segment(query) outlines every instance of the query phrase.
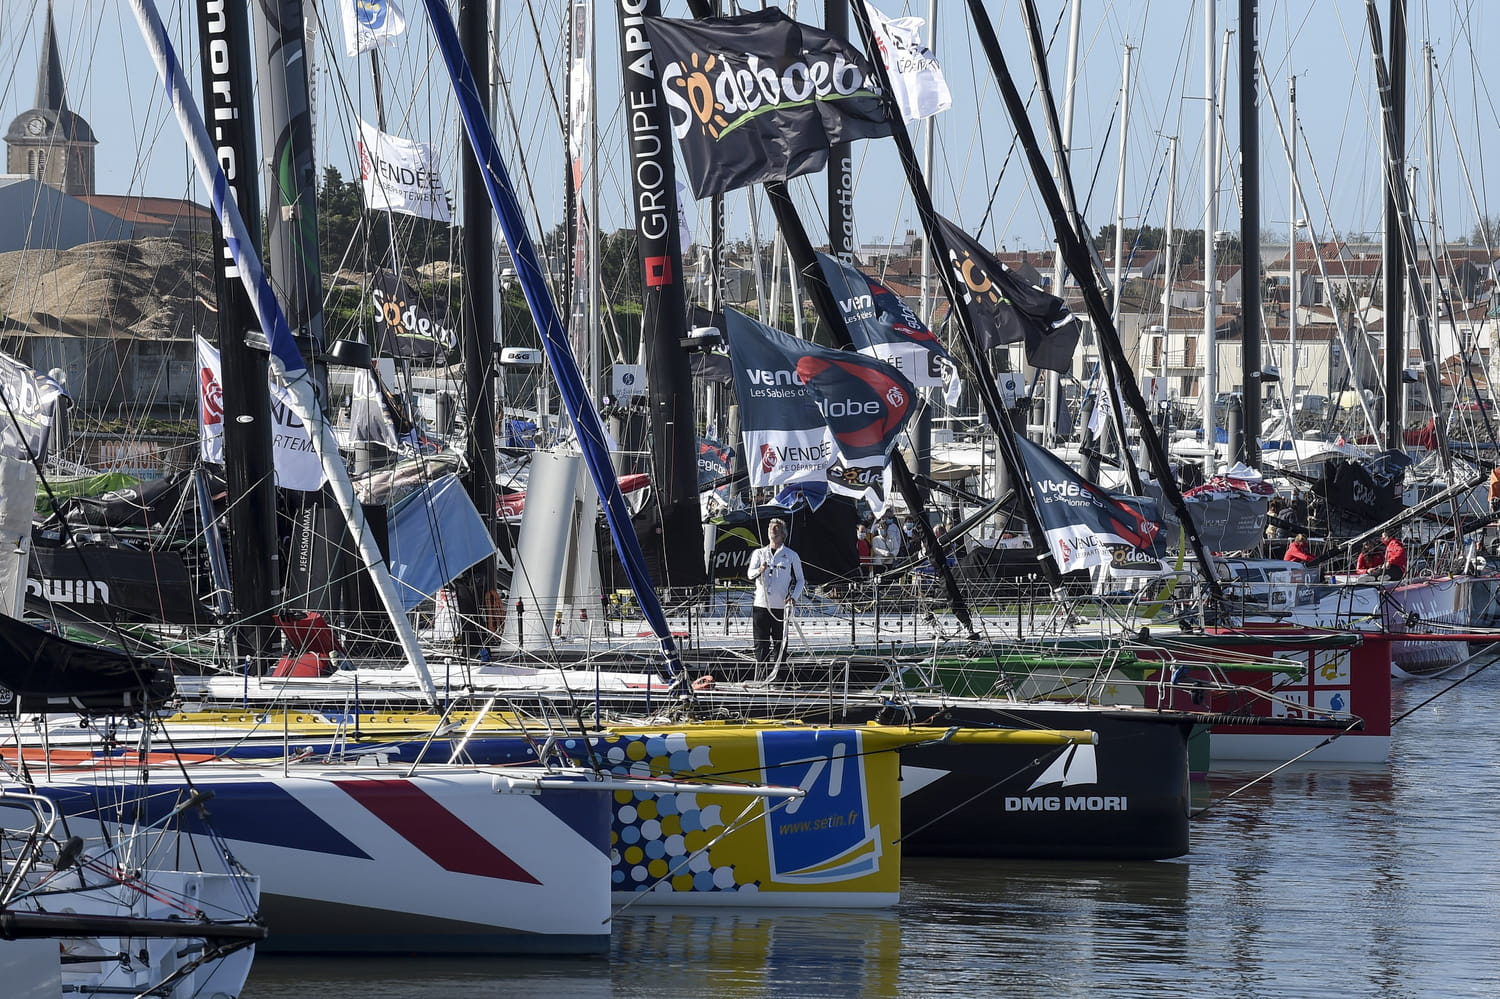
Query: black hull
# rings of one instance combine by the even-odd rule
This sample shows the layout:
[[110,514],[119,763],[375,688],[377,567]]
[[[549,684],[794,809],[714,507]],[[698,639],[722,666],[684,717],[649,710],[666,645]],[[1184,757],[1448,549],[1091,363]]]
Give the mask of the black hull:
[[[1006,706],[949,705],[921,724],[1091,729],[1097,733],[1096,780],[1065,785],[1061,782],[1035,783],[1064,750],[1042,746],[935,745],[904,750],[902,811],[903,849],[911,856],[1019,858],[1058,860],[1158,860],[1182,856],[1189,851],[1189,778],[1187,748],[1192,723],[1169,716],[1115,710]],[[857,708],[848,720],[863,720]]]

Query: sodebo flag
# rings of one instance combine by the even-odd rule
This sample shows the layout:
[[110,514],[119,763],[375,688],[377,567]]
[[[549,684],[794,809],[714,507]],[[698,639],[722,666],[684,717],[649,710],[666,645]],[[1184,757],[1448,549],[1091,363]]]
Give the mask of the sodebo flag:
[[448,223],[451,215],[446,192],[437,165],[432,145],[387,134],[361,120],[361,139],[359,153],[362,186],[367,206],[372,210],[388,210]]
[[796,482],[821,481],[843,494],[860,495],[880,485],[888,455],[913,408],[915,394],[912,384],[894,367],[865,355],[817,346],[764,325],[734,310],[725,310],[725,327],[732,360],[748,469],[753,487],[777,487]]

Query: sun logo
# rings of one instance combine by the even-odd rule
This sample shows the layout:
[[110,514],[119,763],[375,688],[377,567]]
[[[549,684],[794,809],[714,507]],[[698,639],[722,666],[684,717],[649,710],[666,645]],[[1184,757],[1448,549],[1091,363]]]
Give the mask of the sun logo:
[[730,122],[719,112],[723,110],[723,105],[717,101],[709,75],[717,65],[717,55],[709,55],[700,67],[700,53],[691,53],[689,70],[676,82],[683,89],[694,114],[713,138],[717,139],[722,131]]
[[966,251],[962,254],[950,249],[950,260],[956,273],[964,283],[966,290],[966,303],[984,299],[992,306],[999,304],[1005,300],[995,284],[981,264]]

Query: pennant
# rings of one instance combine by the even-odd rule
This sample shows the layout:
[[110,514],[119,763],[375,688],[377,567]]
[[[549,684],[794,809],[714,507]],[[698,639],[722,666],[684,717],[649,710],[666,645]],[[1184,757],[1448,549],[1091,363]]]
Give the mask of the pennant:
[[818,253],[820,268],[837,302],[855,346],[861,353],[875,357],[895,367],[918,388],[941,387],[948,406],[956,406],[961,396],[963,385],[952,357],[935,336],[895,292],[852,266],[826,254]]
[[921,29],[926,23],[925,19],[916,17],[889,18],[867,1],[865,7],[869,15],[876,43],[890,76],[893,95],[906,121],[925,119],[952,107],[952,97],[934,53],[922,40]]
[[1038,516],[1051,552],[1063,572],[1108,564],[1113,570],[1154,570],[1160,567],[1161,535],[1155,503],[1149,499],[1112,494],[1081,476],[1062,460],[1018,434],[1015,439],[1030,485]]
[[375,48],[391,45],[407,28],[403,12],[393,0],[342,0],[344,29],[346,40],[346,54],[353,57]]
[[375,309],[373,325],[373,341],[376,352],[382,355],[421,361],[441,361],[458,343],[456,329],[443,313],[444,309],[428,309],[402,280],[389,270],[379,270],[371,277],[371,294]]
[[845,495],[860,495],[879,486],[889,453],[914,408],[915,388],[898,370],[876,359],[814,345],[727,309],[725,327],[733,368],[751,486],[776,488],[793,482],[818,481]]
[[757,183],[787,179],[824,169],[831,145],[890,134],[890,125],[869,62],[854,48],[832,34],[795,22],[779,9],[769,8],[740,16],[689,20],[647,17],[644,21],[658,72],[658,80],[695,194],[700,199]]
[[[317,491],[324,482],[323,470],[307,430],[290,405],[288,391],[273,380],[270,385],[271,392],[272,448],[276,482],[279,487],[304,491]],[[199,335],[196,340],[199,372],[200,450],[204,462],[224,464],[223,409],[222,381],[219,351]]]
[[981,348],[987,349],[1018,343],[1025,344],[1027,363],[1034,367],[1061,372],[1068,371],[1080,337],[1080,324],[1060,299],[1026,282],[956,225],[940,216],[936,219],[943,237]]
[[60,384],[50,376],[42,374],[6,354],[0,353],[0,387],[6,406],[0,413],[0,454],[27,462],[46,459],[51,431],[60,407],[68,396]]
[[361,120],[359,151],[361,181],[367,207],[373,210],[385,210],[445,222],[451,219],[448,197],[436,164],[436,157],[432,145],[387,134]]

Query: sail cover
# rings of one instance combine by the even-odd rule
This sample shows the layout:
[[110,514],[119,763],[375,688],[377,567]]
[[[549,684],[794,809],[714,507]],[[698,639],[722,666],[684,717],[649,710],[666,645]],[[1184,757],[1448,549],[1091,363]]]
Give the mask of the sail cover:
[[750,481],[753,487],[779,487],[793,482],[819,481],[848,496],[879,487],[889,454],[913,409],[915,393],[912,383],[891,365],[860,354],[818,346],[774,329],[733,310],[726,310],[725,327],[733,365]]
[[1078,474],[1061,459],[1019,435],[1015,438],[1030,485],[1037,512],[1051,551],[1063,572],[1103,565],[1127,569],[1158,569],[1162,546],[1155,502],[1143,498],[1112,494]]
[[14,697],[0,697],[7,707],[36,712],[113,711],[137,710],[162,705],[176,693],[170,673],[111,649],[67,640],[10,617],[0,616],[0,686]]
[[662,95],[671,112],[673,131],[681,147],[695,196],[699,199],[762,182],[783,180],[824,169],[831,145],[890,134],[891,128],[869,63],[853,46],[831,34],[793,21],[781,10],[769,8],[740,16],[690,20],[650,17],[644,19],[659,70]]

